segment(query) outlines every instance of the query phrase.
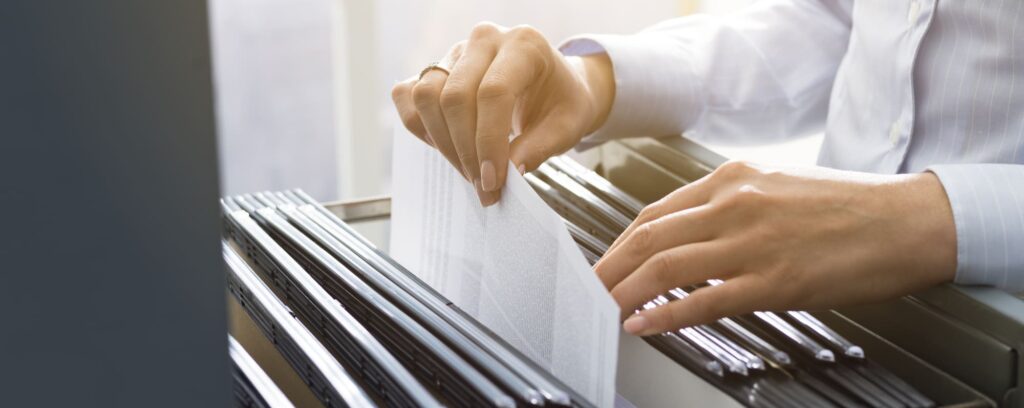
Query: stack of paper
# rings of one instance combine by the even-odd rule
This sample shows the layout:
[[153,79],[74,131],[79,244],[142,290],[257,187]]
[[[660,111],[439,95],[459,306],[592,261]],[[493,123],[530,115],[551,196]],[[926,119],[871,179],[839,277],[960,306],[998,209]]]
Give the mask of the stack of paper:
[[618,337],[619,309],[590,267],[569,235],[561,218],[542,201],[517,172],[509,171],[500,203],[486,208],[481,207],[472,186],[463,179],[441,155],[404,131],[396,133],[394,155],[391,252],[395,259],[522,352],[599,406],[613,406]]

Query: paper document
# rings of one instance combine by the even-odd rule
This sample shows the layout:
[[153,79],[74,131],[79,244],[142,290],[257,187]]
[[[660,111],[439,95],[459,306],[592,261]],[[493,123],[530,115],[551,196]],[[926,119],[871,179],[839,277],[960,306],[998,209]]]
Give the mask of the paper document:
[[619,330],[619,308],[603,286],[568,233],[562,219],[543,202],[522,177],[511,166],[500,202],[488,208],[481,207],[472,186],[462,178],[442,156],[402,129],[395,134],[393,164],[393,191],[390,251],[393,257],[468,313],[598,406],[613,406]]

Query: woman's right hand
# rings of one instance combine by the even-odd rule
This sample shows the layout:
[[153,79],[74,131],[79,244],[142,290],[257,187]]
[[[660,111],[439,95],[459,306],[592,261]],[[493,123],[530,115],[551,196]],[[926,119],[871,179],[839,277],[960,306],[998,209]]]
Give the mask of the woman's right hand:
[[394,86],[392,96],[404,125],[419,138],[441,152],[467,180],[473,182],[483,206],[490,205],[498,200],[510,162],[519,173],[533,170],[549,157],[567,151],[585,135],[597,129],[605,120],[614,98],[614,82],[611,64],[606,54],[578,57],[565,57],[536,30],[526,26],[508,28],[489,23],[480,23],[473,29],[469,39],[454,45],[439,65],[450,70],[450,74],[440,69],[429,70],[420,77],[413,77]]

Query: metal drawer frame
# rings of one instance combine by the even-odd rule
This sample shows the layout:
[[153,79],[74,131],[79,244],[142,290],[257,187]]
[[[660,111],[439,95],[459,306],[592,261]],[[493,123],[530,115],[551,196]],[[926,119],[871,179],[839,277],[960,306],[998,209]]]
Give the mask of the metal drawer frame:
[[[935,395],[962,396],[977,394],[1006,406],[1024,406],[1024,397],[1021,392],[1024,369],[1021,353],[1024,348],[1024,300],[998,289],[944,284],[895,300],[877,304],[843,308],[836,311],[816,312],[819,317],[849,332],[845,335],[874,343],[878,347],[896,347],[907,356],[877,351],[893,360],[887,367],[900,374],[920,379],[914,386]],[[660,139],[642,138],[608,142],[601,147],[601,164],[597,170],[613,183],[645,201],[653,201],[687,182],[695,180],[727,160],[723,157],[687,139],[678,136]],[[943,377],[970,387],[972,392],[963,393],[955,392]],[[902,366],[916,361],[923,364],[918,370]],[[700,162],[704,167],[689,165],[681,167],[677,163]],[[913,319],[910,324],[893,316]],[[856,331],[866,332],[872,336],[859,335]]]

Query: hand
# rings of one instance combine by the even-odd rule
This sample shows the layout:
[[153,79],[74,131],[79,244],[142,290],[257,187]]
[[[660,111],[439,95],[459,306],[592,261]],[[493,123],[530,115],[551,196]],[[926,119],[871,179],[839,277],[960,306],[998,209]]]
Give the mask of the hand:
[[[520,173],[533,170],[549,157],[570,149],[586,134],[600,126],[610,109],[614,91],[611,64],[605,54],[579,58],[561,56],[536,29],[524,26],[507,28],[488,23],[476,25],[468,40],[456,44],[442,61],[451,73],[436,69],[398,84],[393,88],[392,97],[404,124],[412,133],[441,152],[467,180],[473,182],[483,205],[493,204],[499,198],[510,160]],[[510,143],[509,135],[518,134]]]
[[722,285],[699,288],[686,298],[630,316],[624,323],[625,331],[643,336],[712,321],[718,318],[762,310],[819,309],[896,297],[952,279],[956,269],[956,236],[951,209],[941,184],[934,174],[878,175],[817,168],[786,169],[731,162],[647,207],[594,268],[626,316],[648,301],[673,288],[698,284],[711,279],[726,280]]

